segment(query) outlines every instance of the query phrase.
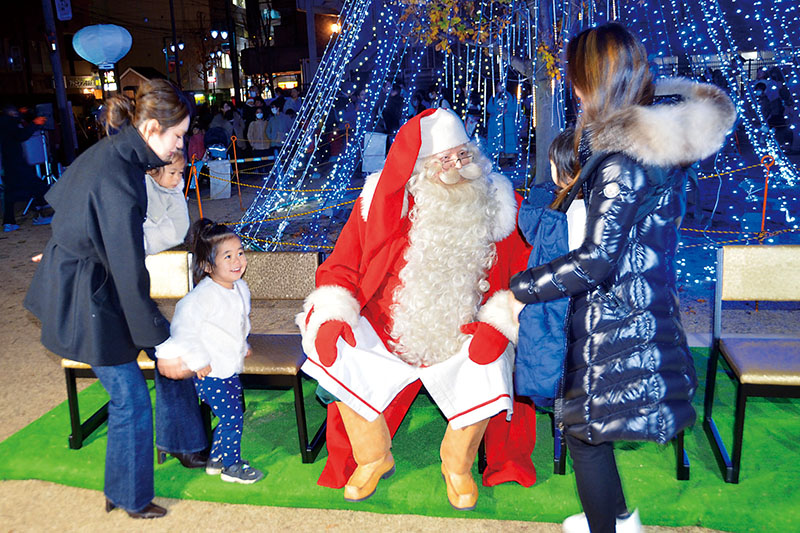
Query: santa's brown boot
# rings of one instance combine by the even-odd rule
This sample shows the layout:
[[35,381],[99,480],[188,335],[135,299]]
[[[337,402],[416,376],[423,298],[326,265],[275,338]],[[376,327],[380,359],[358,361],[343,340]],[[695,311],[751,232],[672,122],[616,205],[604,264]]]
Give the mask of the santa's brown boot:
[[375,491],[379,480],[388,478],[395,472],[394,460],[390,451],[391,443],[390,433],[383,414],[373,421],[369,422],[342,402],[337,402],[338,407],[353,450],[353,455],[358,466],[346,483],[344,490],[344,500],[352,502],[358,502],[369,498]]
[[478,488],[473,478],[471,470],[480,443],[488,423],[487,419],[461,429],[455,430],[448,424],[440,449],[440,453],[442,461],[441,470],[446,485],[448,499],[452,507],[457,510],[471,510],[475,508],[478,497]]

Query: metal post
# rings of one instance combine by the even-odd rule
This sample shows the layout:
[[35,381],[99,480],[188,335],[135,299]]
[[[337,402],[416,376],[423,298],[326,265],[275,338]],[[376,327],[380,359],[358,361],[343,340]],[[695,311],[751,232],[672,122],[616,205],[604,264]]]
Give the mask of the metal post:
[[306,0],[305,4],[306,10],[306,24],[308,48],[309,60],[309,78],[308,83],[313,79],[317,66],[316,34],[314,5],[314,0]]
[[165,74],[168,81],[170,81],[169,66],[168,67],[169,61],[169,45],[167,44],[168,38],[162,37],[163,50],[165,58]]
[[52,4],[52,0],[42,0],[43,11],[46,33],[51,36],[49,54],[53,72],[54,88],[62,132],[62,144],[66,163],[70,164],[76,157],[76,148],[73,142],[75,133],[73,117],[68,105],[64,83],[64,77],[61,62],[60,54],[57,47],[56,30]]
[[[176,83],[178,88],[182,88],[180,69],[180,64],[178,52],[179,50],[176,29],[174,11],[174,0],[170,0],[169,2],[172,36],[172,42],[175,49],[174,54],[176,77]],[[168,47],[167,52],[170,51]]]
[[236,47],[236,42],[235,25],[232,14],[230,0],[225,0],[226,18],[226,22],[228,27],[229,41],[229,48],[232,70],[235,100],[236,104],[238,104],[241,98],[239,78],[239,68],[238,51]]

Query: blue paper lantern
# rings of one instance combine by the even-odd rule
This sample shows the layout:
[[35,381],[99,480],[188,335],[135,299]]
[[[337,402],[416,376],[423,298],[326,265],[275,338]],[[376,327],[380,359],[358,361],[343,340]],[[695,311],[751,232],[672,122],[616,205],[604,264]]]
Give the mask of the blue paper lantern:
[[102,69],[112,69],[114,64],[127,54],[131,47],[132,38],[129,32],[123,27],[111,24],[101,24],[84,27],[74,35],[72,43],[75,50],[79,56]]

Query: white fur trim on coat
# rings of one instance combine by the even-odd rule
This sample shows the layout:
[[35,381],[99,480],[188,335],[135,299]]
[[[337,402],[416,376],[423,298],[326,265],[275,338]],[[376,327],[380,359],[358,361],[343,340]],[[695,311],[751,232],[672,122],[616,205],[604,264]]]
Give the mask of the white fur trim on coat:
[[482,322],[486,322],[502,333],[509,341],[516,345],[518,338],[519,324],[514,320],[513,313],[510,303],[510,290],[500,290],[495,292],[481,308],[477,315],[477,319]]
[[[332,320],[342,320],[354,328],[358,325],[361,306],[355,297],[347,290],[340,286],[330,285],[318,287],[304,301],[303,311],[295,316],[295,322],[300,329],[302,337],[302,345],[306,354],[316,353],[315,342],[319,327],[325,322]],[[306,319],[313,306],[313,312],[306,326]]]
[[721,148],[736,119],[736,110],[730,98],[720,89],[713,85],[694,82],[684,78],[670,78],[657,81],[655,92],[656,96],[680,95],[683,100],[674,104],[659,104],[648,106],[630,106],[586,125],[590,131],[591,149],[596,152],[621,152],[642,163],[661,167],[684,166],[711,156]]
[[497,216],[491,228],[491,239],[496,242],[502,240],[512,233],[517,227],[517,214],[518,216],[517,202],[513,186],[510,180],[503,175],[492,172],[489,177],[494,193],[494,197],[497,204]]

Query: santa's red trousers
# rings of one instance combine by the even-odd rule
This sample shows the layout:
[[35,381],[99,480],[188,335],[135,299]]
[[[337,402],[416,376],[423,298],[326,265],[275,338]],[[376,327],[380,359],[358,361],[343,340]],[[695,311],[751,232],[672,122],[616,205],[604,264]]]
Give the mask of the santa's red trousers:
[[[536,429],[536,416],[533,404],[528,401],[515,399],[512,420],[507,423],[505,410],[490,419],[484,437],[487,465],[482,478],[483,486],[492,486],[507,482],[514,481],[526,487],[532,486],[537,478],[531,457],[535,445]],[[352,453],[352,449],[338,407],[334,402],[328,405],[326,434],[328,457],[325,467],[318,480],[319,485],[332,488],[343,488],[357,466]],[[417,380],[409,385],[398,394],[383,413],[390,432],[393,437],[421,388],[421,382]]]

